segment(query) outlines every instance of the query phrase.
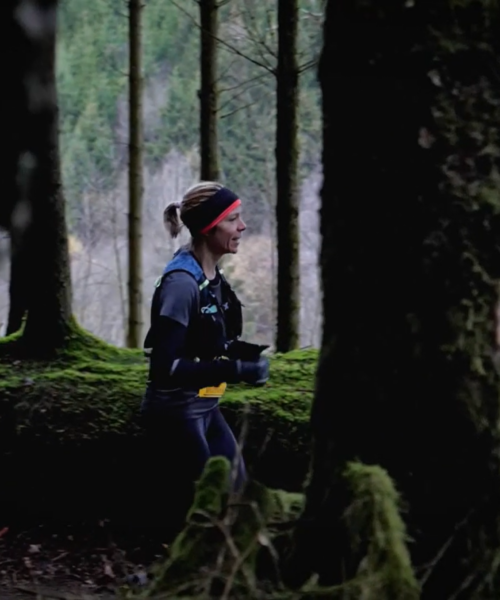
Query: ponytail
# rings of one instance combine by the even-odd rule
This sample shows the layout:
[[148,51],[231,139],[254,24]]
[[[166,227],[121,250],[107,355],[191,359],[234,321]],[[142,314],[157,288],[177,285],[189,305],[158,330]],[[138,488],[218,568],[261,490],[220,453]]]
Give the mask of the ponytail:
[[164,225],[167,231],[171,236],[172,238],[176,238],[179,234],[182,228],[182,223],[179,216],[180,203],[175,202],[168,205],[165,209],[163,214],[164,220]]

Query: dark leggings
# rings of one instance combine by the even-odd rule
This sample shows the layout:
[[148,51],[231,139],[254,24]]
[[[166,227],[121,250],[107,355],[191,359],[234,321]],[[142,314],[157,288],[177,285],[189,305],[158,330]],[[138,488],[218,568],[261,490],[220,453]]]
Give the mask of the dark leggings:
[[240,489],[246,478],[246,469],[235,437],[217,406],[200,416],[178,415],[152,415],[144,418],[150,449],[151,463],[155,473],[152,479],[152,488],[151,509],[155,504],[161,513],[162,507],[169,507],[169,512],[175,521],[182,520],[193,499],[194,484],[199,478],[209,457],[224,456],[231,462],[231,472],[236,471],[236,476],[232,484],[233,491]]

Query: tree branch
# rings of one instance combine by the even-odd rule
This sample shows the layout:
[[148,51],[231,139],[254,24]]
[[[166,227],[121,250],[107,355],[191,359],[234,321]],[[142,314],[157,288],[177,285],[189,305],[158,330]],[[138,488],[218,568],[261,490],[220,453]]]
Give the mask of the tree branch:
[[230,112],[220,116],[219,118],[222,119],[229,117],[244,109],[254,105],[257,102],[252,102],[237,108]]
[[229,104],[243,95],[249,88],[244,88],[244,89],[230,97],[230,98],[223,103],[221,105],[218,110],[218,112],[222,111],[223,108],[229,105]]
[[298,69],[298,73],[300,74],[309,69],[317,65],[318,63],[318,58],[316,57],[301,65],[299,65]]
[[250,83],[260,80],[264,77],[267,76],[267,71],[266,73],[262,73],[245,81],[241,82],[238,83],[232,86],[224,88],[220,88],[219,91],[221,93],[228,92]]
[[[247,29],[247,33],[251,33],[250,38],[255,45],[260,45],[271,56],[276,59],[277,57],[277,51],[272,49],[267,43],[265,39],[265,34],[259,35],[257,26],[256,25],[255,13],[252,8],[250,3],[250,9],[246,8],[244,11],[250,20],[253,26],[253,30],[251,32],[249,27],[245,29]],[[268,19],[268,24],[267,31],[274,32],[276,25],[271,23],[271,21],[269,17],[270,11],[266,11],[266,15]],[[259,50],[260,57],[264,60],[265,58]],[[248,5],[248,0],[243,4]]]
[[[224,47],[239,56],[275,75],[276,74],[276,70],[268,65],[257,60],[249,56],[242,52],[237,48],[228,43],[216,36],[210,33],[215,40]],[[173,5],[185,15],[201,30],[201,25],[197,21],[189,12],[182,7],[174,0],[170,0]],[[195,0],[193,1],[197,2],[200,0]]]
[[217,78],[217,83],[223,79],[228,73],[232,68],[236,59],[235,59],[231,61],[230,61],[226,68],[220,72],[219,76]]
[[262,68],[276,77],[276,68],[272,67],[253,58],[242,52],[235,47],[222,40],[216,38],[218,42],[222,44],[223,48],[225,46],[227,50],[228,50],[243,58],[257,66]]

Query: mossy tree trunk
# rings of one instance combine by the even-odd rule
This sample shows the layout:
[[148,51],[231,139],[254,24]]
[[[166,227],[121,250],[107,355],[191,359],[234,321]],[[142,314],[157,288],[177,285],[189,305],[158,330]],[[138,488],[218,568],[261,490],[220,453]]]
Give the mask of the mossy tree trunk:
[[200,58],[201,82],[199,94],[200,102],[200,136],[201,180],[219,181],[220,171],[218,141],[218,99],[217,54],[218,14],[219,6],[217,0],[199,0],[200,16]]
[[286,352],[299,347],[300,310],[300,290],[299,273],[300,269],[299,244],[298,147],[298,110],[299,88],[299,69],[297,61],[298,15],[298,0],[278,0],[278,59],[276,75],[277,89],[276,171],[277,187],[276,215],[277,229],[278,261],[277,288],[277,316],[276,349],[280,352]]
[[127,347],[136,348],[141,345],[142,325],[142,221],[143,187],[142,155],[143,135],[142,93],[143,89],[141,49],[141,22],[142,0],[129,0],[129,172],[128,255],[128,312]]
[[[493,318],[500,272],[499,155],[500,82],[498,78],[499,8],[495,2],[400,2],[328,1],[324,44],[319,73],[323,97],[324,131],[322,206],[321,213],[324,332],[312,413],[313,455],[305,512],[296,532],[296,546],[292,561],[294,586],[316,571],[324,582],[339,581],[348,558],[343,520],[342,473],[350,460],[383,466],[399,487],[408,510],[404,515],[413,541],[409,546],[423,585],[422,599],[500,597],[498,550],[500,543],[500,424],[499,381],[490,359],[495,335]],[[359,565],[351,565],[351,576]]]
[[24,89],[24,99],[28,108],[28,124],[24,134],[23,152],[19,158],[18,174],[22,182],[21,201],[30,215],[29,224],[22,239],[30,266],[24,275],[28,287],[27,304],[27,318],[23,336],[26,347],[33,353],[49,353],[65,344],[71,328],[71,284],[67,229],[65,217],[65,203],[61,181],[58,129],[58,108],[55,70],[57,5],[56,0],[42,3],[33,2],[33,14],[24,3],[25,10],[18,13],[17,35],[23,36],[26,43],[24,57],[26,70],[20,68],[17,74]]

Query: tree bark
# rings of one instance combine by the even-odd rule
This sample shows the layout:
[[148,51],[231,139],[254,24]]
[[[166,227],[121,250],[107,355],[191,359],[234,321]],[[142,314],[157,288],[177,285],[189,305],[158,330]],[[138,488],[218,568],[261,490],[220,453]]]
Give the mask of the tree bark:
[[142,162],[143,130],[142,113],[142,92],[143,86],[141,52],[141,22],[142,0],[129,0],[129,158],[129,182],[128,265],[128,318],[127,347],[138,348],[142,342],[142,230],[143,179]]
[[343,470],[350,460],[383,466],[403,493],[414,565],[421,570],[422,598],[491,598],[500,596],[497,554],[500,543],[500,415],[498,397],[499,382],[491,361],[495,333],[493,316],[500,273],[498,193],[498,132],[500,85],[495,74],[498,68],[498,5],[476,2],[397,3],[329,0],[324,31],[325,38],[319,73],[323,98],[324,131],[322,204],[321,213],[324,330],[312,413],[313,455],[305,512],[297,531],[293,560],[295,585],[316,571],[324,582],[340,581],[347,543],[340,533],[345,502],[341,495]]
[[218,0],[200,0],[199,4],[200,10],[200,56],[201,82],[199,95],[200,101],[200,142],[201,164],[201,180],[218,181],[220,176],[219,152],[218,143],[218,102],[217,59],[218,9]]
[[10,335],[19,331],[22,326],[23,320],[26,315],[28,305],[29,285],[30,278],[26,276],[30,271],[30,264],[26,246],[22,242],[22,236],[15,229],[11,229],[11,236],[9,296],[9,313],[6,331],[6,335]]
[[18,164],[18,174],[22,182],[18,204],[24,205],[31,218],[22,240],[29,260],[29,268],[24,274],[29,290],[27,301],[27,318],[23,336],[26,347],[33,353],[50,353],[64,346],[71,327],[71,284],[67,229],[65,217],[65,204],[61,181],[58,129],[58,111],[55,68],[56,44],[57,1],[38,2],[34,1],[18,4],[17,20],[18,34],[24,37],[26,43],[25,50],[28,54],[26,71],[18,70],[18,76],[25,85],[25,97],[29,111],[27,133]]
[[298,0],[278,0],[278,44],[277,91],[276,169],[277,185],[276,217],[277,227],[278,261],[277,290],[277,318],[276,349],[280,352],[286,352],[298,347],[299,343],[300,317],[300,288],[299,225],[298,164],[299,145],[298,138],[298,119],[299,73],[297,60],[298,10]]
[[4,107],[0,114],[0,121],[3,134],[3,144],[6,151],[4,155],[3,168],[4,175],[2,200],[0,202],[0,227],[10,232],[14,231],[21,237],[32,217],[30,199],[25,196],[31,172],[22,169],[21,157],[28,149],[33,131],[31,126],[33,118],[29,108],[28,97],[28,88],[25,84],[25,78],[33,69],[35,48],[32,43],[25,23],[17,18],[20,0],[5,0],[0,6],[0,16],[1,38],[4,44],[5,52],[12,51],[17,61],[4,61],[2,73],[4,88],[9,91],[4,96]]

